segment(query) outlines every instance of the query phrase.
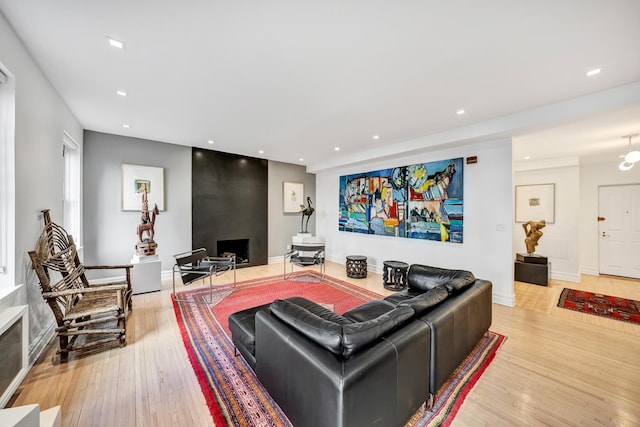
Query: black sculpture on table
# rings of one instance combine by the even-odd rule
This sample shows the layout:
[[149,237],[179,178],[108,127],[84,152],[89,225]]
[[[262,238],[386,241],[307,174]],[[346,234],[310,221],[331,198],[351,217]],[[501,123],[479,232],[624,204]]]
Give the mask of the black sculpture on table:
[[[304,205],[300,205],[301,209],[302,216],[301,221],[301,233],[308,233],[308,223],[311,216],[314,212],[315,210],[312,206],[311,198],[307,196],[307,206],[305,209]],[[305,223],[304,219],[307,218]]]

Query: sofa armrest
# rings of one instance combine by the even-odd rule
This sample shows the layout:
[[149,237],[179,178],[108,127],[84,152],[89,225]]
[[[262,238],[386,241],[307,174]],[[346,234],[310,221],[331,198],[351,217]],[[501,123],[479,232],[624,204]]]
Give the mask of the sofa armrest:
[[431,344],[432,354],[430,370],[430,392],[435,395],[448,378],[463,361],[488,330],[491,324],[492,312],[492,283],[485,280],[477,279],[473,285],[461,293],[452,295],[439,306],[418,318],[429,325],[431,329]]
[[403,425],[428,397],[429,381],[429,359],[430,355],[429,328],[425,323],[416,321],[411,322],[366,350],[357,353],[346,360],[322,348],[281,321],[268,311],[259,311],[256,316],[256,374],[269,393],[282,409],[294,425],[344,427],[358,425]]

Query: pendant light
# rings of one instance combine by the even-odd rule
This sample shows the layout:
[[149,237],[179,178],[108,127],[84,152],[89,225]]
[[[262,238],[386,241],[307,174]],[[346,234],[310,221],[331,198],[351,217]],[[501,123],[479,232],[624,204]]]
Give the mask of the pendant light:
[[629,139],[628,152],[625,156],[625,161],[629,163],[635,163],[639,161],[640,161],[640,151],[635,150],[631,152],[630,146],[631,148],[631,139],[638,136],[638,134],[634,134],[630,135],[624,136]]
[[633,167],[636,162],[640,161],[640,151],[631,151],[631,139],[638,136],[638,134],[631,134],[622,137],[624,138],[628,138],[628,153],[625,155],[624,160],[619,166],[619,170],[625,171],[629,170]]
[[619,168],[619,169],[623,171],[627,171],[634,167],[634,163],[624,161],[620,163]]

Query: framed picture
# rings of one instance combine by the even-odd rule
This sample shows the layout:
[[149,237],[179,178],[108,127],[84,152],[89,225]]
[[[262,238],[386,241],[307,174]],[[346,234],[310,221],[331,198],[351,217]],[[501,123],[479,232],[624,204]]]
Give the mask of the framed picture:
[[121,211],[140,211],[142,207],[142,193],[146,187],[148,201],[150,211],[156,203],[160,211],[164,211],[164,168],[129,164],[121,164],[122,188],[121,187],[122,198]]
[[532,220],[537,221],[544,220],[548,223],[555,223],[555,184],[540,184],[538,185],[517,185],[515,188],[515,218],[516,222],[526,222]]
[[300,205],[304,205],[304,184],[302,183],[283,182],[283,213],[299,213],[303,209]]

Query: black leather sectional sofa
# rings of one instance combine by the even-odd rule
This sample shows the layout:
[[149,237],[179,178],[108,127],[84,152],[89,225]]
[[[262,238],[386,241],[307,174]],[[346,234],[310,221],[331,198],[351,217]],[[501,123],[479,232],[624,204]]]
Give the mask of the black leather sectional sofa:
[[407,278],[408,288],[383,299],[368,302],[340,315],[302,297],[294,297],[235,313],[228,318],[234,344],[256,373],[262,384],[295,426],[337,426],[403,426],[424,402],[429,402],[448,378],[488,330],[492,316],[491,282],[476,278],[469,271],[444,269],[414,264],[409,269]]

